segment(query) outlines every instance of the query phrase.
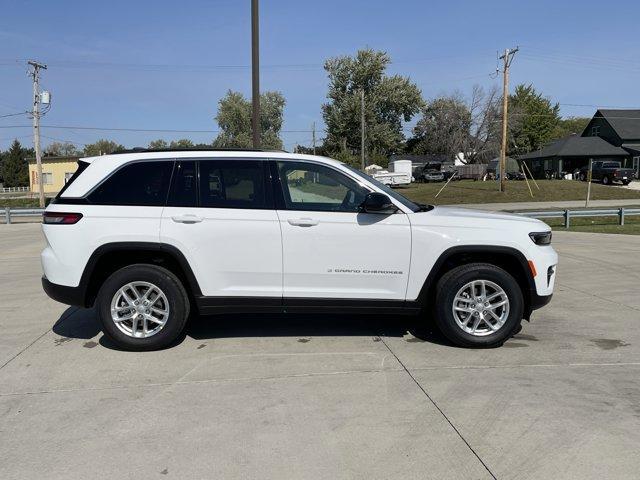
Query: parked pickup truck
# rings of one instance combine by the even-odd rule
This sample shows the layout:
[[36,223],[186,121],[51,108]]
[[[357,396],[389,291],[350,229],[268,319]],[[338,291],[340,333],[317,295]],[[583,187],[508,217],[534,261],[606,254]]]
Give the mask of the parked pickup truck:
[[[603,184],[607,185],[617,181],[625,185],[629,184],[633,178],[634,174],[634,170],[630,168],[621,168],[621,163],[617,161],[595,161],[592,165],[592,180],[601,180]],[[588,179],[588,166],[581,169],[579,175],[580,180],[585,181]]]

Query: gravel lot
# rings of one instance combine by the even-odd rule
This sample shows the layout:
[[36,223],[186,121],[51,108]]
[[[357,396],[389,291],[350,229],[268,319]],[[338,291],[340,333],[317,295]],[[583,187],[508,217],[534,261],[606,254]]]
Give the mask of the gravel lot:
[[269,316],[232,316],[204,318],[191,323],[184,341],[170,350],[148,353],[117,352],[103,339],[93,312],[66,307],[49,300],[40,288],[39,252],[43,243],[38,224],[0,226],[0,479],[49,478],[195,478],[344,479],[351,478],[480,479],[638,478],[640,463],[640,237],[557,232],[554,240],[561,257],[556,297],[548,307],[534,314],[533,321],[500,349],[468,350],[451,347],[438,335],[420,328],[416,321],[400,318]]

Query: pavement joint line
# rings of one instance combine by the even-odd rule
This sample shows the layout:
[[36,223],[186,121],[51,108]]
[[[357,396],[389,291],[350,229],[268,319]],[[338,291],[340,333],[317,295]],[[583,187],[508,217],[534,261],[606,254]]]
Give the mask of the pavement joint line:
[[420,367],[411,368],[414,371],[425,371],[448,370],[482,369],[502,369],[525,368],[541,368],[584,367],[592,367],[631,366],[640,366],[640,362],[622,362],[600,363],[586,363],[546,364],[528,364],[506,365],[470,365],[448,366]]
[[380,336],[381,341],[395,358],[416,385],[439,412],[442,416],[477,459],[494,480],[497,480],[497,478],[475,450],[465,438],[462,434],[445,413],[428,393],[424,387],[422,386],[388,345],[383,336]]
[[317,372],[256,377],[242,377],[198,380],[170,382],[164,382],[144,384],[126,385],[117,385],[100,387],[57,389],[34,391],[0,393],[0,397],[23,396],[62,393],[87,392],[118,390],[125,390],[143,388],[150,388],[205,384],[216,383],[224,383],[248,381],[263,381],[315,377],[346,375],[374,373],[384,373],[388,372],[401,373],[405,371],[403,368],[386,369],[348,370],[343,371],[323,372]]
[[50,328],[35,339],[12,357],[3,364],[0,366],[0,370],[2,369],[14,360],[29,348],[51,331],[52,329]]
[[594,297],[607,302],[615,305],[620,306],[636,311],[640,311],[640,308],[625,304],[614,301],[602,296],[581,290],[563,283],[558,283],[558,285],[583,294],[589,296]]
[[[3,364],[0,366],[0,370],[2,369],[14,360],[28,349],[46,335],[51,332],[53,327],[51,327],[40,335]],[[65,316],[61,317],[58,321],[66,319],[73,315],[77,310],[74,310]]]

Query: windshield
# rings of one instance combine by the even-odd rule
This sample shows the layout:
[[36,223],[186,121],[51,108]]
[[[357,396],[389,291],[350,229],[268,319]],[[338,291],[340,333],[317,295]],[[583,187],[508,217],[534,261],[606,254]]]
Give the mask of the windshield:
[[411,201],[388,186],[382,183],[370,176],[346,164],[343,164],[345,167],[358,176],[367,181],[373,184],[379,188],[383,191],[388,195],[399,202],[406,207],[410,209],[414,212],[416,212],[424,210],[423,206],[417,204]]

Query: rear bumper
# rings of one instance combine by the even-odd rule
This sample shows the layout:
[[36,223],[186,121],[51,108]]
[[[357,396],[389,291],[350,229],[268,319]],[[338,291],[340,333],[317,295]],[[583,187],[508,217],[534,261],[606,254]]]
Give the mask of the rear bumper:
[[85,293],[81,287],[73,287],[56,284],[51,282],[44,276],[42,278],[42,285],[45,292],[50,298],[58,302],[69,305],[84,307]]

